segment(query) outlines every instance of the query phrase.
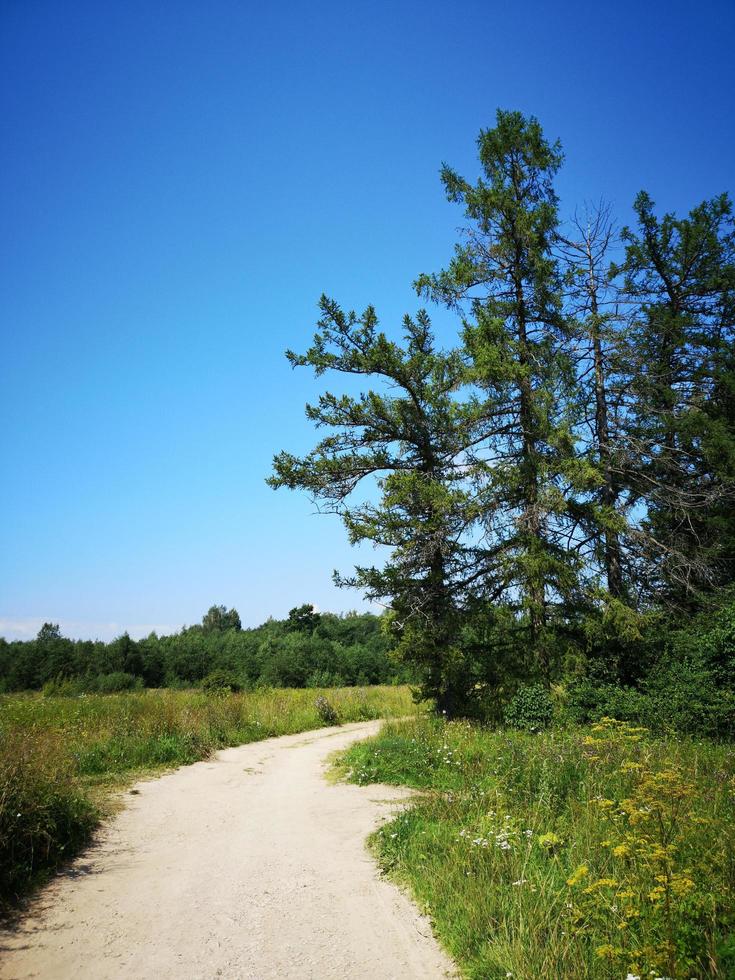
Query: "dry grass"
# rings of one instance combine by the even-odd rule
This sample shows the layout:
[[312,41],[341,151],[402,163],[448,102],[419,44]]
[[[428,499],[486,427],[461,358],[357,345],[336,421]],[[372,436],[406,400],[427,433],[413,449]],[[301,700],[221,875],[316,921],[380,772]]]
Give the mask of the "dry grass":
[[319,697],[327,699],[341,723],[405,715],[413,709],[410,692],[406,687],[385,687],[314,690],[262,690],[239,694],[163,690],[120,694],[45,698],[39,695],[0,696],[0,912],[9,909],[27,890],[79,850],[88,840],[98,822],[113,806],[114,792],[142,773],[198,761],[219,748],[322,727],[324,711]]

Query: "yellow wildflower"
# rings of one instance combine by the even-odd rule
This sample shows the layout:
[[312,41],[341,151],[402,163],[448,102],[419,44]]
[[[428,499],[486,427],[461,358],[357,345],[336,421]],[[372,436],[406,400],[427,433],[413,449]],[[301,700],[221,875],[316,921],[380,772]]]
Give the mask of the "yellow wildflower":
[[595,951],[597,956],[601,958],[605,958],[612,959],[616,956],[616,951],[614,947],[608,944],[598,946]]
[[588,873],[589,869],[586,864],[581,864],[574,872],[571,877],[567,879],[567,885],[574,886],[578,884]]
[[608,878],[601,878],[584,889],[584,894],[591,894],[598,890],[608,887],[616,887],[619,883],[616,879]]

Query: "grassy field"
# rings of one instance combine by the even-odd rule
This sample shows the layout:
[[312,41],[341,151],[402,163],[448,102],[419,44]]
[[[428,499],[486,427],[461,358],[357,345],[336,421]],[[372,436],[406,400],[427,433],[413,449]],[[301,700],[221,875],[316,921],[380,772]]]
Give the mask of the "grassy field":
[[735,977],[735,748],[705,742],[653,739],[643,730],[608,721],[589,729],[533,735],[487,731],[467,724],[423,720],[388,724],[379,737],[352,747],[337,764],[344,774],[361,785],[376,781],[409,785],[425,791],[413,806],[375,834],[373,844],[384,869],[407,886],[434,921],[437,935],[468,978],[525,980],[667,978]]
[[316,690],[262,690],[240,694],[161,690],[112,695],[84,695],[76,697],[0,696],[0,912],[8,910],[27,890],[79,850],[114,803],[113,792],[143,773],[200,760],[218,748],[316,728],[328,722],[324,710],[318,710],[317,697],[327,698],[341,722],[405,716],[415,710],[408,687],[371,687]]

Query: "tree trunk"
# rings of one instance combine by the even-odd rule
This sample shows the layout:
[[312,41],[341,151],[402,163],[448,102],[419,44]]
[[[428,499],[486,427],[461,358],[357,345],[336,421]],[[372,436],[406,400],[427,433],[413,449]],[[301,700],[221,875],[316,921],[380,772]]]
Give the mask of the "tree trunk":
[[[520,421],[522,433],[521,460],[521,469],[525,507],[523,518],[528,540],[528,547],[535,557],[540,558],[543,548],[542,524],[539,503],[539,472],[536,425],[533,408],[533,393],[531,380],[526,371],[529,361],[528,353],[527,312],[522,281],[518,273],[514,278],[516,298],[516,312],[519,347],[519,363],[522,369],[519,382],[520,398]],[[545,640],[546,613],[545,606],[545,585],[543,572],[533,567],[526,582],[531,641],[543,682],[549,687],[550,681],[550,662]],[[521,263],[520,246],[516,249],[517,268]]]

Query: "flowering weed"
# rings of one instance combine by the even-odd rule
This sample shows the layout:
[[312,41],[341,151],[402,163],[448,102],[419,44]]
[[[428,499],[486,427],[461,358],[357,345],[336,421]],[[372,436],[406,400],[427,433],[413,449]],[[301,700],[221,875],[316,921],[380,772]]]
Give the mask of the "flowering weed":
[[437,933],[468,977],[543,980],[584,977],[621,980],[627,976],[693,978],[734,976],[732,957],[735,916],[735,852],[733,844],[734,753],[733,747],[676,739],[654,739],[643,729],[605,719],[593,728],[532,735],[426,720],[388,724],[377,739],[357,744],[344,755],[341,765],[359,782],[401,782],[425,790],[410,809],[378,832],[373,841],[383,866],[408,886],[433,919]]

